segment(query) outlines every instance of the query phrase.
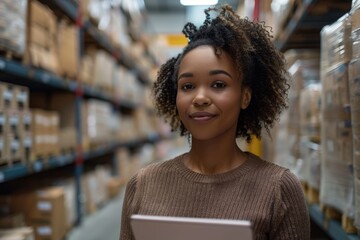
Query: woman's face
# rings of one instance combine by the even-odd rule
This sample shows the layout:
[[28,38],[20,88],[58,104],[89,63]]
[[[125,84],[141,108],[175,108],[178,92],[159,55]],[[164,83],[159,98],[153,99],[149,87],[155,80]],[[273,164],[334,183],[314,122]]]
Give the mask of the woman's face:
[[178,74],[178,86],[176,103],[180,119],[186,128],[192,135],[193,139],[204,140],[209,140],[227,134],[229,134],[235,138],[240,109],[245,109],[250,101],[251,94],[249,89],[241,86],[242,77],[236,69],[235,64],[230,55],[223,51],[216,56],[215,49],[210,46],[204,45],[195,48],[186,54],[180,63]]

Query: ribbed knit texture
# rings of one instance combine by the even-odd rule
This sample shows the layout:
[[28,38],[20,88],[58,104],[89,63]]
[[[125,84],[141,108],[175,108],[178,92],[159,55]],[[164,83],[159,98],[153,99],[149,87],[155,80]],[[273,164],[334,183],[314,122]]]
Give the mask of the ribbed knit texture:
[[283,239],[289,240],[294,239],[305,240],[310,239],[310,222],[306,204],[301,186],[297,178],[287,170],[274,164],[262,160],[256,156],[249,153],[249,159],[243,164],[237,168],[225,173],[213,175],[205,175],[194,172],[187,168],[183,162],[183,155],[171,160],[151,165],[139,171],[129,182],[126,189],[122,217],[120,240],[134,240],[130,225],[130,215],[135,214],[169,216],[251,220],[255,239]]

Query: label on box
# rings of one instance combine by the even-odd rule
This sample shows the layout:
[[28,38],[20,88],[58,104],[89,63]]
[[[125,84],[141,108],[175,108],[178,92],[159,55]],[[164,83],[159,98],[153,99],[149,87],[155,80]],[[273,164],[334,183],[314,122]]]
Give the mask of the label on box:
[[20,102],[26,102],[28,98],[28,94],[24,91],[20,92],[17,96],[17,100]]
[[13,139],[11,142],[11,148],[12,150],[16,150],[19,149],[19,140],[17,139]]
[[11,91],[10,90],[6,90],[5,92],[4,90],[4,95],[3,96],[5,100],[9,100],[10,101],[11,100],[13,95]]
[[19,121],[19,119],[18,115],[11,115],[10,118],[10,124],[13,125],[18,125]]
[[37,230],[36,228],[38,235],[50,235],[52,234],[52,230],[51,227],[47,226],[39,226],[41,227],[37,227]]
[[37,209],[43,211],[50,211],[52,208],[52,204],[50,202],[46,201],[39,201],[37,204]]
[[32,142],[31,137],[25,137],[24,140],[24,147],[28,148],[32,146]]
[[31,115],[29,114],[25,114],[23,120],[24,118],[23,122],[24,120],[24,124],[29,125],[31,124]]

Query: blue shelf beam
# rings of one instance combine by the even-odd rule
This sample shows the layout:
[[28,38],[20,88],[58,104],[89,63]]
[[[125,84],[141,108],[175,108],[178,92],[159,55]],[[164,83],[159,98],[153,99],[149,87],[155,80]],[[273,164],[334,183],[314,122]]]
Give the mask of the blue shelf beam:
[[[44,171],[45,171],[75,163],[76,155],[75,153],[69,153],[67,154],[61,155],[49,158],[50,159],[39,159],[29,164],[20,164],[22,163],[1,167],[0,170],[0,183],[17,179],[25,176]],[[93,150],[88,151],[83,153],[83,160],[86,161],[109,154],[112,154],[117,148],[124,147],[137,147],[142,145],[146,143],[156,143],[162,139],[158,134],[152,134],[142,139],[125,142],[115,142],[103,145]]]
[[[19,79],[20,84],[25,86],[32,87],[33,83],[35,83],[44,87],[50,87],[56,90],[63,90],[73,92],[75,93],[79,87],[79,83],[73,80],[66,80],[48,71],[24,65],[16,61],[10,60],[0,56],[0,73],[13,76]],[[131,102],[122,99],[118,100],[101,90],[87,85],[80,86],[84,90],[84,97],[97,99],[112,103],[121,107],[128,109],[134,109],[138,106]],[[6,77],[3,77],[2,81],[7,81]]]
[[342,229],[341,224],[340,222],[332,219],[326,219],[320,208],[321,207],[317,204],[312,204],[308,206],[310,214],[310,216],[318,226],[324,230],[332,239],[337,240],[360,240],[360,237],[354,234],[348,234]]

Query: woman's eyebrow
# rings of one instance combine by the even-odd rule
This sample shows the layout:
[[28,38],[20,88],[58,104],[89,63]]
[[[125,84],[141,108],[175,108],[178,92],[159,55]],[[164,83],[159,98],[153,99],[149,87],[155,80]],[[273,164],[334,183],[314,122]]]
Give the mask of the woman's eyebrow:
[[186,78],[195,76],[191,73],[183,73],[179,75],[178,80],[181,78]]
[[230,74],[224,70],[219,70],[221,69],[217,70],[212,70],[209,72],[210,74],[211,75],[224,74],[230,77],[230,78],[234,78],[230,75],[232,74]]
[[[212,70],[208,73],[211,75],[224,74],[230,77],[231,78],[233,78],[227,71],[218,69],[216,70]],[[192,77],[195,75],[192,73],[190,73],[186,72],[188,73],[183,73],[179,75],[178,80],[181,78],[185,78]]]

